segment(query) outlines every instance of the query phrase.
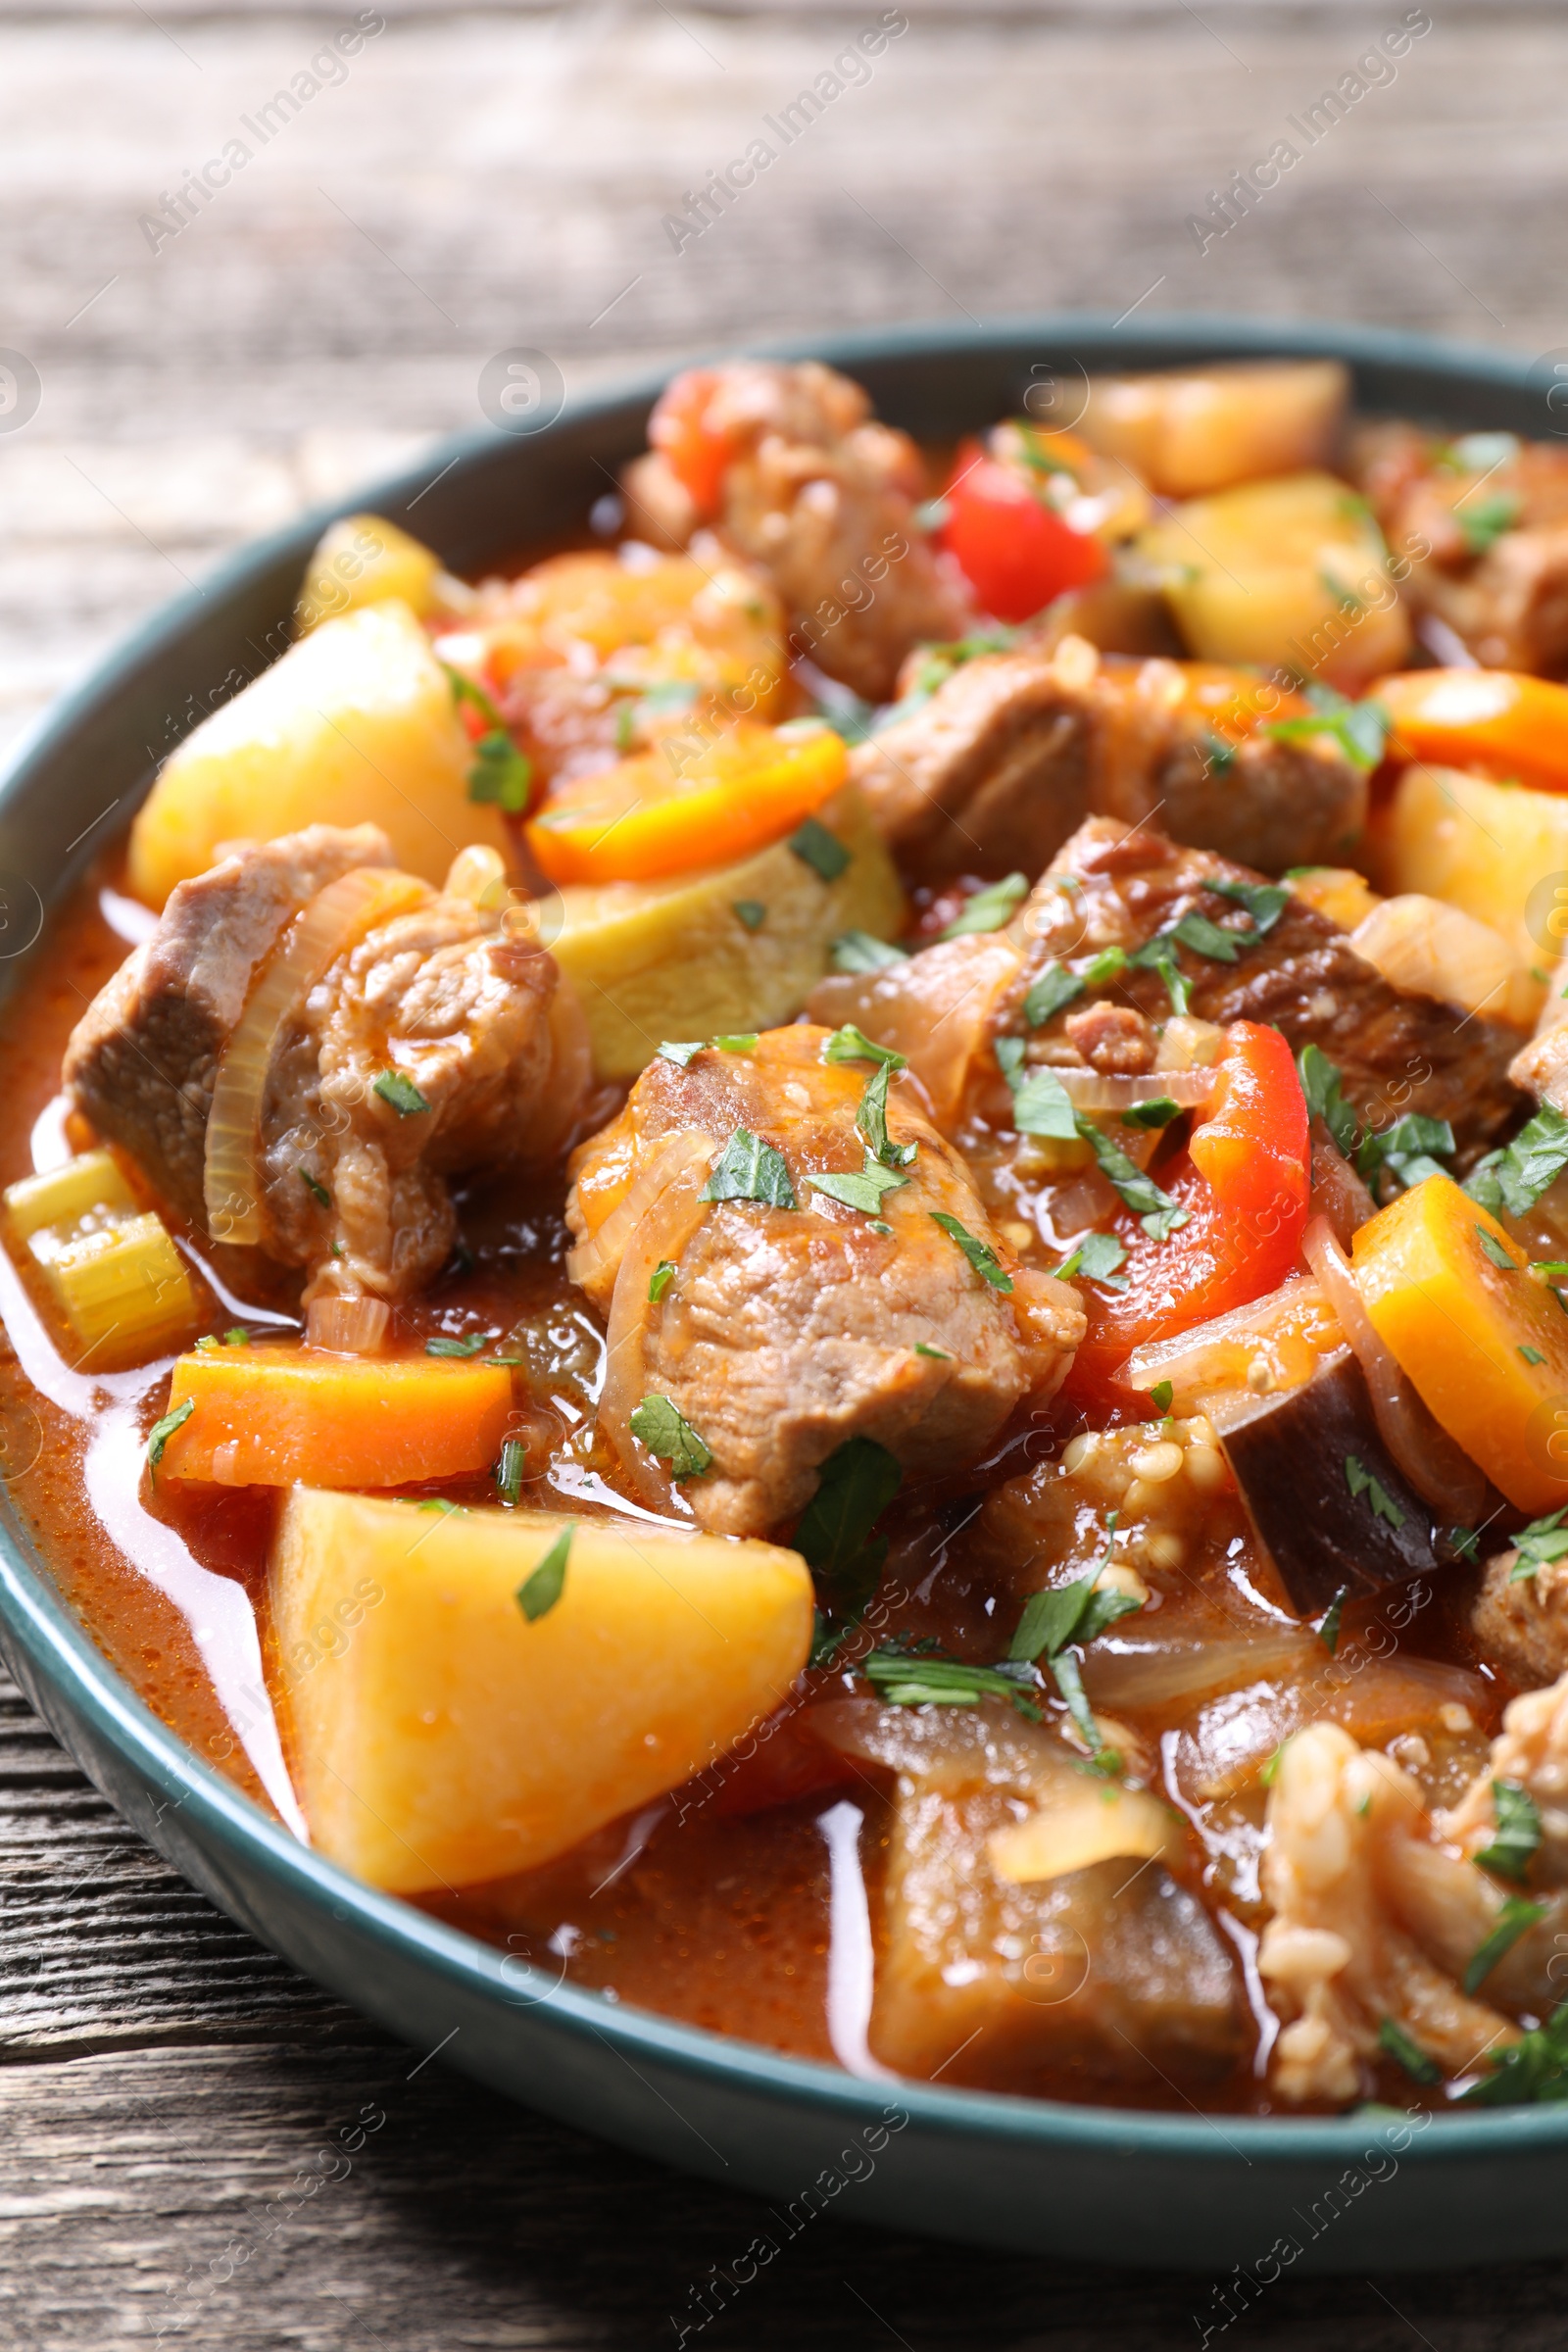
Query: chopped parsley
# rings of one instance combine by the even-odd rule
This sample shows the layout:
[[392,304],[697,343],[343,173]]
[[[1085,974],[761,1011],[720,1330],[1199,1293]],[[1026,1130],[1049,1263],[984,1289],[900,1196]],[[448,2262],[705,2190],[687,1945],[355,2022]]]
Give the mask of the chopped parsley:
[[1315,1044],[1309,1043],[1302,1047],[1297,1056],[1298,1073],[1309,1115],[1320,1119],[1340,1152],[1348,1158],[1354,1156],[1361,1126],[1353,1107],[1343,1100],[1343,1075]]
[[569,1524],[561,1533],[539,1563],[516,1591],[515,1597],[525,1619],[530,1623],[535,1622],[555,1607],[562,1596],[574,1528]]
[[867,1149],[867,1159],[887,1168],[902,1168],[912,1164],[918,1153],[918,1142],[900,1144],[890,1139],[886,1117],[889,1088],[893,1071],[892,1061],[884,1060],[867,1083],[857,1111],[856,1126]]
[[820,1466],[816,1492],[803,1513],[794,1537],[794,1547],[806,1559],[823,1598],[836,1616],[858,1621],[877,1588],[888,1551],[888,1539],[874,1534],[875,1524],[900,1491],[904,1473],[891,1451],[868,1438],[857,1436],[840,1445]]
[[1014,872],[972,895],[956,917],[938,934],[939,941],[947,941],[969,935],[994,932],[1004,927],[1029,891],[1029,879],[1021,872]]
[[1211,893],[1229,898],[1244,907],[1250,916],[1258,939],[1266,936],[1278,922],[1291,902],[1293,893],[1279,885],[1234,880],[1208,880],[1203,887]]
[[328,1190],[309,1168],[300,1163],[297,1171],[311,1197],[322,1208],[332,1207],[332,1197]]
[[1391,2057],[1415,2081],[1426,2085],[1435,2085],[1443,2080],[1443,2069],[1418,2045],[1404,2029],[1392,2017],[1385,2017],[1380,2026],[1378,2038],[1380,2047]]
[[686,1069],[698,1054],[705,1050],[706,1041],[683,1041],[679,1042],[663,1041],[657,1049],[656,1057],[662,1059],[681,1069]]
[[786,1163],[781,1153],[771,1145],[740,1126],[732,1133],[697,1198],[702,1201],[749,1200],[776,1208],[795,1210],[799,1204]]
[[1101,1168],[1128,1209],[1138,1216],[1147,1235],[1161,1242],[1191,1222],[1189,1214],[1105,1135],[1089,1120],[1079,1119],[1078,1132],[1091,1146]]
[[1525,1361],[1532,1366],[1538,1366],[1545,1361],[1544,1353],[1530,1346],[1522,1344],[1518,1346],[1518,1352]]
[[1475,1226],[1475,1231],[1484,1253],[1491,1262],[1501,1271],[1512,1273],[1519,1271],[1517,1263],[1503,1244],[1491,1232],[1478,1222]]
[[1500,491],[1465,510],[1461,504],[1452,510],[1452,518],[1460,530],[1468,553],[1473,556],[1482,556],[1489,552],[1498,539],[1518,522],[1522,510],[1522,499],[1516,491]]
[[[1057,1279],[1095,1282],[1111,1291],[1121,1292],[1129,1289],[1129,1278],[1119,1273],[1128,1253],[1115,1236],[1099,1232],[1087,1234],[1064,1261],[1054,1270]],[[1168,1403],[1170,1385],[1163,1383]]]
[[1549,1565],[1568,1552],[1568,1530],[1561,1525],[1568,1507],[1563,1505],[1557,1512],[1530,1523],[1514,1540],[1518,1557],[1510,1577],[1510,1583],[1523,1581],[1534,1576],[1540,1568]]
[[852,854],[838,837],[814,817],[808,817],[790,838],[787,846],[794,855],[814,871],[825,885],[834,883],[852,862]]
[[1404,1525],[1404,1515],[1393,1501],[1377,1478],[1365,1469],[1355,1454],[1348,1454],[1345,1458],[1346,1477],[1352,1498],[1366,1495],[1374,1518],[1380,1518],[1396,1531]]
[[1173,1012],[1185,1016],[1190,1010],[1190,986],[1180,969],[1176,956],[1174,931],[1161,931],[1133,954],[1128,961],[1136,967],[1156,970],[1164,982]]
[[[1069,1643],[1085,1648],[1119,1618],[1138,1611],[1143,1605],[1132,1595],[1097,1584],[1103,1560],[1094,1571],[1066,1586],[1036,1592],[1027,1600],[1009,1647],[1009,1658],[1016,1663],[1046,1659],[1073,1721],[1091,1753],[1108,1770],[1120,1765],[1113,1751],[1106,1750],[1082,1684],[1078,1661],[1069,1651]],[[1114,1543],[1118,1513],[1113,1512],[1107,1522],[1106,1559]]]
[[667,1462],[672,1479],[679,1481],[705,1474],[712,1462],[711,1449],[667,1397],[653,1394],[644,1397],[628,1418],[631,1432],[656,1457]]
[[1493,1874],[1520,1884],[1524,1881],[1542,1840],[1542,1824],[1536,1803],[1524,1785],[1512,1779],[1493,1779],[1492,1789],[1495,1827],[1493,1840],[1473,1857],[1479,1866]]
[[381,1073],[374,1082],[372,1091],[403,1118],[430,1111],[430,1103],[411,1079],[399,1072],[388,1070]]
[[730,1033],[714,1036],[710,1042],[713,1050],[740,1054],[748,1054],[754,1051],[759,1041],[759,1033]]
[[528,807],[533,781],[532,763],[517,748],[504,726],[486,733],[474,746],[474,758],[467,776],[467,798],[471,803],[499,807],[505,813],[514,816],[522,814]]
[[755,933],[761,928],[766,918],[767,908],[763,903],[753,900],[743,900],[732,903],[732,910],[747,932]]
[[914,1344],[914,1352],[923,1356],[941,1361],[954,1361],[952,1352],[922,1341]]
[[1494,1214],[1503,1211],[1516,1216],[1525,1215],[1568,1165],[1568,1118],[1548,1104],[1532,1117],[1505,1149],[1486,1154],[1462,1187],[1477,1203]]
[[831,944],[831,958],[834,970],[841,973],[866,974],[887,968],[908,958],[906,951],[876,938],[862,930],[851,930],[839,935]]
[[1025,1665],[1006,1665],[997,1668],[973,1665],[935,1649],[886,1647],[871,1651],[858,1667],[887,1704],[977,1706],[987,1695],[1005,1697],[1029,1720],[1040,1721],[1041,1711],[1030,1694],[1037,1685],[1033,1669]]
[[1180,1114],[1180,1105],[1170,1097],[1162,1096],[1129,1107],[1122,1115],[1125,1124],[1148,1130],[1162,1128]]
[[1349,1585],[1342,1585],[1337,1591],[1318,1627],[1319,1638],[1331,1656],[1336,1655],[1340,1638],[1343,1611],[1349,1592]]
[[1452,1549],[1472,1566],[1479,1562],[1479,1536],[1476,1531],[1456,1526],[1447,1530],[1447,1541]]
[[677,1270],[673,1261],[662,1260],[656,1267],[649,1280],[647,1296],[650,1303],[658,1303],[662,1298]]
[[503,1502],[510,1507],[514,1507],[518,1501],[525,1468],[527,1449],[522,1440],[513,1437],[504,1440],[493,1473],[494,1480]]
[[1498,1913],[1495,1927],[1475,1952],[1466,1967],[1461,1981],[1465,1993],[1473,1997],[1489,1974],[1520,1938],[1546,1914],[1547,1904],[1509,1895]]
[[[1380,764],[1393,720],[1385,707],[1372,699],[1353,703],[1325,685],[1311,684],[1304,690],[1316,709],[1309,714],[1268,722],[1262,730],[1264,735],[1282,742],[1304,741],[1325,733],[1333,738],[1348,760],[1366,773]],[[1360,600],[1349,597],[1338,582],[1324,581],[1337,600],[1348,599],[1342,609],[1361,609]]]
[[807,1183],[812,1189],[845,1206],[871,1215],[879,1212],[885,1194],[909,1184],[910,1179],[879,1164],[871,1152],[866,1152],[863,1169],[858,1172],[834,1172],[808,1176]]
[[828,1064],[866,1060],[883,1064],[893,1071],[905,1069],[907,1057],[871,1040],[855,1023],[846,1023],[830,1036],[821,1050],[821,1059]]
[[965,1228],[960,1221],[946,1212],[928,1211],[933,1220],[950,1236],[974,1270],[987,1284],[1003,1293],[1010,1293],[1014,1286],[991,1249]]
[[1082,973],[1074,974],[1054,959],[1047,965],[1026,994],[1023,1006],[1024,1019],[1030,1028],[1039,1028],[1091,988],[1098,987],[1126,969],[1129,958],[1119,946],[1097,953]]
[[195,1409],[194,1399],[188,1398],[158,1421],[150,1431],[147,1451],[147,1462],[151,1482],[156,1486],[156,1475],[169,1440],[174,1434],[191,1418]]
[[1148,1393],[1158,1413],[1165,1417],[1170,1414],[1173,1398],[1173,1383],[1167,1378],[1154,1385]]
[[1237,935],[1220,927],[1200,912],[1190,911],[1182,916],[1166,936],[1204,957],[1229,963],[1237,961],[1242,944],[1251,944],[1239,940]]
[[1047,1066],[1025,1070],[1025,1041],[1014,1037],[999,1037],[995,1042],[996,1058],[1013,1094],[1013,1125],[1018,1133],[1070,1142],[1078,1137],[1080,1125],[1073,1105],[1059,1077]]
[[448,678],[454,708],[460,709],[466,704],[474,710],[489,729],[504,728],[505,723],[498,708],[487,692],[476,683],[452,665],[443,662],[440,665]]
[[430,1357],[471,1359],[486,1346],[489,1334],[473,1333],[461,1338],[438,1336],[425,1341],[425,1351]]
[[1511,2046],[1488,2053],[1494,2073],[1462,2094],[1461,2104],[1486,2106],[1531,2103],[1559,2103],[1568,2099],[1568,2000],[1557,2008],[1544,2026],[1529,2030]]

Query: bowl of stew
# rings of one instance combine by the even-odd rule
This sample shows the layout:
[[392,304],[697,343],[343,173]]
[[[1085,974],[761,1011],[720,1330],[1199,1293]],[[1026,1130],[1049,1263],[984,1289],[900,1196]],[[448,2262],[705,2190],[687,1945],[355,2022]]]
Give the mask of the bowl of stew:
[[1568,467],[1548,378],[1519,361],[1360,330],[1060,318],[976,331],[907,329],[726,359],[517,415],[245,553],[133,637],[23,746],[0,793],[4,906],[0,1639],[27,1694],[129,1821],[245,1928],[414,2045],[560,2117],[772,2201],[732,2286],[824,2210],[1005,2246],[1231,2272],[1212,2328],[1286,2271],[1514,2259],[1561,2250],[1568,2122]]

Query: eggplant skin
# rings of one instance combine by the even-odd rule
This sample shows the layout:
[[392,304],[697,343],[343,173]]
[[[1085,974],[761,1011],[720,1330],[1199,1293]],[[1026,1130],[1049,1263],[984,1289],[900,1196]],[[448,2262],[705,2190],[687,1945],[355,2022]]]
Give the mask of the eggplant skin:
[[[1361,1368],[1349,1348],[1336,1350],[1304,1386],[1261,1402],[1257,1411],[1223,1435],[1222,1443],[1255,1532],[1273,1562],[1290,1606],[1303,1617],[1320,1614],[1344,1588],[1352,1599],[1434,1573],[1446,1564],[1429,1507],[1406,1484],[1382,1444]],[[1351,1457],[1380,1488],[1398,1523],[1374,1508],[1370,1486],[1352,1494],[1348,1464]]]

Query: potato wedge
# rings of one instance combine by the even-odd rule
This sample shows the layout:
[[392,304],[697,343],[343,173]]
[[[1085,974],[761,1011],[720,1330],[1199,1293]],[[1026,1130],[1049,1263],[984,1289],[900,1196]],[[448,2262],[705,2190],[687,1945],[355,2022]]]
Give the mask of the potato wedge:
[[473,752],[455,710],[448,681],[410,607],[394,599],[325,621],[202,724],[168,760],[131,827],[129,884],[137,896],[160,909],[174,885],[209,868],[219,844],[232,839],[270,839],[317,821],[349,827],[369,820],[386,830],[398,865],[439,886],[458,849],[483,843],[512,858],[500,812],[467,798]]
[[1094,379],[1088,409],[1076,429],[1102,455],[1124,462],[1162,497],[1191,498],[1258,479],[1325,466],[1331,457],[1348,396],[1348,371],[1335,361],[1222,363],[1188,370]]
[[[710,1765],[781,1702],[807,1659],[812,1620],[812,1580],[798,1554],[773,1546],[497,1509],[442,1512],[407,1502],[296,1488],[289,1496],[272,1555],[272,1609],[291,1722],[295,1781],[318,1849],[375,1886],[405,1894],[474,1884],[541,1864]],[[567,1530],[572,1530],[559,1598],[529,1619],[516,1596]]]
[[645,1067],[664,1039],[686,1040],[773,1028],[792,1019],[829,967],[831,942],[842,933],[857,928],[882,938],[896,937],[906,921],[906,903],[890,858],[858,789],[851,783],[824,805],[813,821],[850,853],[849,862],[831,879],[783,841],[739,863],[666,881],[564,887],[544,904],[543,937],[578,995],[588,1024],[599,1077],[628,1081]]
[[326,620],[388,599],[401,600],[421,619],[437,607],[441,565],[435,553],[386,519],[369,514],[343,517],[329,525],[308,563],[295,609],[295,627],[302,637]]
[[1351,694],[1403,659],[1411,643],[1409,622],[1390,573],[1387,551],[1370,511],[1342,481],[1322,472],[1303,472],[1231,489],[1185,504],[1141,536],[1138,549],[1162,586],[1182,638],[1195,658],[1292,670]]
[[1404,771],[1376,832],[1377,878],[1390,893],[1421,893],[1458,906],[1502,934],[1526,970],[1543,971],[1562,949],[1562,909],[1568,906],[1568,796],[1493,782],[1452,769],[1414,764]]

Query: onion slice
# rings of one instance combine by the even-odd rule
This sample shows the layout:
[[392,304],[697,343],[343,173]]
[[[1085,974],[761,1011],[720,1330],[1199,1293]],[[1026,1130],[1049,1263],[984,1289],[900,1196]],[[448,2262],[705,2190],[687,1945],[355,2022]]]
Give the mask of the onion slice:
[[1378,1427],[1393,1459],[1416,1492],[1462,1526],[1472,1525],[1483,1512],[1488,1485],[1483,1472],[1431,1414],[1375,1328],[1350,1266],[1325,1218],[1313,1217],[1305,1230],[1301,1248],[1361,1366]]
[[1058,1079],[1074,1107],[1087,1113],[1098,1112],[1119,1114],[1152,1102],[1170,1100],[1184,1110],[1207,1103],[1214,1091],[1218,1072],[1212,1068],[1149,1072],[1144,1074],[1102,1073],[1090,1068],[1045,1064],[1050,1074]]
[[263,1240],[260,1176],[257,1166],[263,1098],[277,1045],[308,994],[337,958],[381,922],[432,895],[427,884],[395,869],[360,867],[341,876],[314,895],[293,922],[252,992],[219,1061],[206,1132],[204,1193],[209,1230],[214,1241],[254,1246]]
[[308,1346],[339,1353],[361,1356],[377,1354],[383,1349],[390,1321],[391,1308],[385,1299],[364,1295],[351,1297],[333,1294],[313,1298],[308,1309],[306,1336]]

